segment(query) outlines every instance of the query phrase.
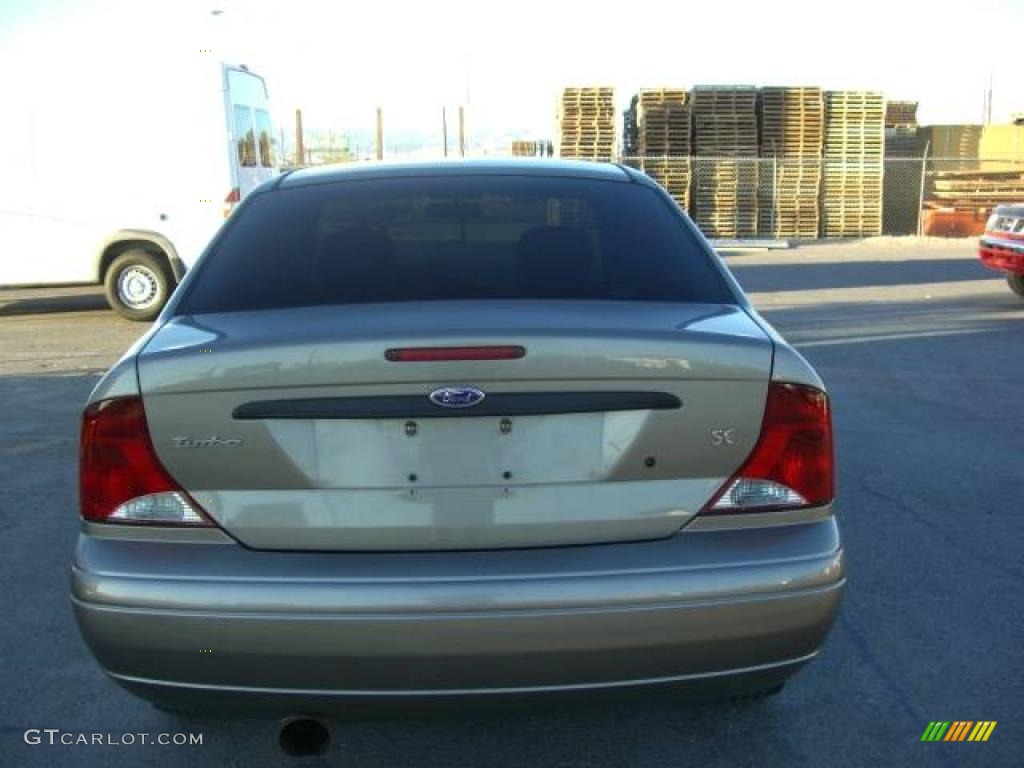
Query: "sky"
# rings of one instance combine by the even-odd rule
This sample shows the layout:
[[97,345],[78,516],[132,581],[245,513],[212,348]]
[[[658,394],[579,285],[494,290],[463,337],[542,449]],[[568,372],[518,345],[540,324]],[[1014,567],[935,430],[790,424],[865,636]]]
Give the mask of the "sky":
[[[918,99],[921,124],[980,122],[986,83],[993,79],[993,121],[1003,122],[1024,109],[1020,51],[1024,48],[1024,0],[975,0],[971,3],[911,2],[872,0],[844,3],[731,0],[727,3],[643,2],[561,2],[528,0],[426,3],[379,0],[359,3],[313,0],[0,0],[0,58],[9,61],[0,71],[0,82],[14,76],[9,62],[44,55],[52,67],[100,56],[118,57],[127,35],[136,41],[155,38],[190,55],[199,45],[265,76],[279,121],[290,129],[295,108],[302,107],[307,130],[370,131],[377,106],[384,110],[386,131],[439,132],[441,107],[448,107],[450,127],[457,104],[466,104],[470,133],[521,138],[551,138],[558,92],[566,85],[613,85],[622,109],[637,88],[705,84],[816,85],[829,89],[881,90],[890,99]],[[125,65],[144,64],[145,56],[123,55]],[[48,43],[59,29],[61,45]]]

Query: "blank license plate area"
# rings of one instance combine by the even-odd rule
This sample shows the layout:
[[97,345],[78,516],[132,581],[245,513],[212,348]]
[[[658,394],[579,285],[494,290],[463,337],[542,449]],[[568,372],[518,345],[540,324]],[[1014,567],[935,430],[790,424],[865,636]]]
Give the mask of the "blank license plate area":
[[510,431],[502,432],[500,417],[474,417],[409,420],[320,420],[313,422],[317,484],[321,488],[455,487],[596,481],[607,475],[636,439],[651,411],[627,411],[610,413],[529,416],[512,418]]

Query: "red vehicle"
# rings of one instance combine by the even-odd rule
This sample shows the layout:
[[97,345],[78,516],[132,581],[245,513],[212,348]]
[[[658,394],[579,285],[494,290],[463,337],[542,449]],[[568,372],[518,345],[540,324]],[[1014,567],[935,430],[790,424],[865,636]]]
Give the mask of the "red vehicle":
[[979,258],[985,266],[1005,273],[1010,287],[1017,295],[1024,297],[1024,203],[997,206],[986,224],[986,230],[980,241],[979,248]]

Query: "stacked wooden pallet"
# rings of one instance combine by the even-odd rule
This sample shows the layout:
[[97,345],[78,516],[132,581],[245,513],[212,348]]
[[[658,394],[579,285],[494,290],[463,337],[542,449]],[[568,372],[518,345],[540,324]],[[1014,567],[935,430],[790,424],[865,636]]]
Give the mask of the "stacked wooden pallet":
[[526,157],[532,157],[539,155],[539,142],[527,140],[513,140],[511,148],[513,156]]
[[615,122],[614,89],[610,87],[570,87],[564,89],[558,108],[558,132],[559,141],[558,154],[562,157],[610,161],[615,149]]
[[631,99],[629,108],[623,114],[622,155],[626,162],[637,156],[637,144],[638,140],[637,131],[637,115],[639,99],[639,94],[635,94]]
[[691,95],[694,131],[694,212],[696,222],[708,236],[732,238],[753,237],[757,232],[758,168],[757,89],[749,86],[708,86],[695,88]]
[[681,207],[688,210],[690,201],[692,162],[690,158],[693,150],[691,108],[687,102],[687,92],[683,89],[643,89],[637,96],[637,151],[640,161],[639,167],[663,186]]
[[882,93],[854,91],[825,92],[825,129],[821,235],[827,237],[871,236],[880,234],[882,229],[882,193],[884,134],[884,106]]
[[819,230],[819,202],[824,132],[824,93],[817,87],[764,87],[760,91],[761,119],[760,128],[761,180],[759,192],[758,226],[760,235],[774,237],[816,238]]
[[883,234],[898,235],[916,234],[918,230],[921,198],[922,170],[920,159],[923,153],[923,145],[919,143],[916,115],[918,103],[914,101],[887,101],[885,105],[884,131],[885,163],[883,178]]
[[669,156],[689,156],[692,151],[692,132],[691,109],[687,102],[687,91],[679,89],[649,89],[640,91],[637,115],[637,150],[640,155],[647,157],[664,155]]
[[894,101],[886,101],[885,108],[885,127],[888,128],[903,125],[917,125],[917,117],[918,101],[904,101],[896,100]]
[[914,101],[887,101],[885,107],[885,157],[909,157],[920,156],[921,152],[918,140],[918,125],[916,117],[918,102]]
[[672,156],[657,157],[653,156],[638,157],[639,162],[635,166],[659,183],[684,210],[690,211],[693,161],[690,157]]

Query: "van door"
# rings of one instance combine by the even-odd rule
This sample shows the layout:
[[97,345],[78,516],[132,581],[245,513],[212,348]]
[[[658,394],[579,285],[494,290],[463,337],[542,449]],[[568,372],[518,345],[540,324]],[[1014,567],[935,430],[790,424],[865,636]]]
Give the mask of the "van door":
[[254,120],[251,108],[247,105],[232,104],[233,131],[235,150],[235,159],[239,193],[242,198],[246,195],[260,183],[261,177],[258,159]]
[[243,198],[259,184],[277,174],[278,170],[265,84],[262,78],[245,70],[226,67],[227,97],[231,125],[233,174],[239,198]]

